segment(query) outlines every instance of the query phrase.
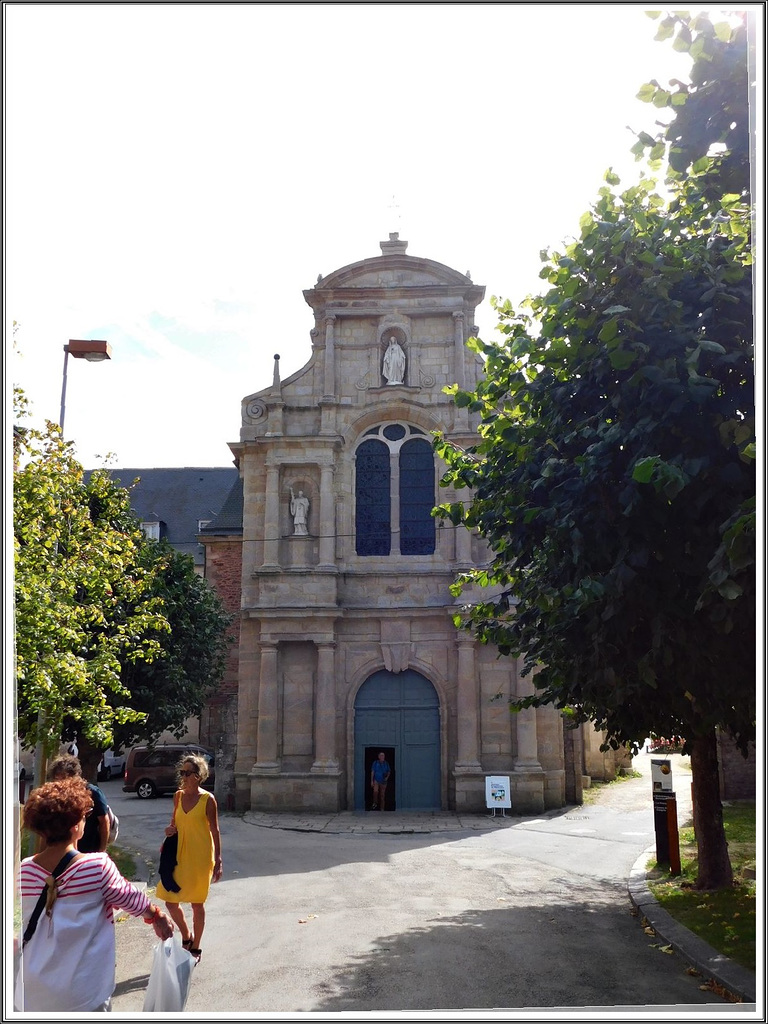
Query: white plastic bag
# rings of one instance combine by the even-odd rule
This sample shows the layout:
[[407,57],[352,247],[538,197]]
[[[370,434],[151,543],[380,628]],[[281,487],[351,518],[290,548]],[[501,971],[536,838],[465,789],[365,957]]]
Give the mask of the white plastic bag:
[[183,1011],[188,997],[192,973],[196,960],[182,945],[179,931],[175,930],[172,937],[156,944],[154,948],[153,963],[143,1006],[143,1012],[166,1012]]

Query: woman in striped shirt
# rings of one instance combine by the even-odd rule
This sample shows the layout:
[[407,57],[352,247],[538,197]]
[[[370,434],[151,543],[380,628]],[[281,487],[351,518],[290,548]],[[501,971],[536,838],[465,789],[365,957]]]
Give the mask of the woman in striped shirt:
[[[85,1012],[110,1010],[115,981],[115,957],[114,910],[121,909],[153,926],[156,935],[163,940],[171,935],[174,927],[169,917],[140,890],[124,878],[106,853],[81,854],[76,851],[92,801],[84,780],[78,777],[47,783],[32,792],[23,808],[23,826],[43,837],[45,845],[41,852],[21,862],[19,881],[22,905],[22,928],[25,932],[41,893],[48,886],[50,907],[41,913],[35,929],[22,948],[15,995],[17,1011]],[[49,880],[63,856],[74,854],[52,886]]]

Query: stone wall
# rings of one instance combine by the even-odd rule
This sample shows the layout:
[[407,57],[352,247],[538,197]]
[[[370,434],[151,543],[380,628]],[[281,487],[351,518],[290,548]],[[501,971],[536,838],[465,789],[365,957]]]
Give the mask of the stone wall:
[[754,742],[749,745],[748,757],[744,758],[732,738],[718,730],[718,752],[721,798],[727,800],[756,799],[756,750]]

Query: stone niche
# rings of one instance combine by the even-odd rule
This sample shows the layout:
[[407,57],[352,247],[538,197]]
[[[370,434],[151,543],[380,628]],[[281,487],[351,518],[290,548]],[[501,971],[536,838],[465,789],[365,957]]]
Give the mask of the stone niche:
[[[411,382],[412,355],[411,351],[410,324],[403,318],[393,318],[385,317],[383,322],[378,325],[378,375],[375,386],[390,388],[394,386],[408,386]],[[402,379],[396,384],[390,383],[384,373],[384,362],[392,337],[405,355],[405,364]]]

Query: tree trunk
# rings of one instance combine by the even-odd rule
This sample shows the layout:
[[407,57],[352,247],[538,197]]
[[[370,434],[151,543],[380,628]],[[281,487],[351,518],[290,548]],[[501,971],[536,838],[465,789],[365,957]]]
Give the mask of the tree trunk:
[[77,739],[78,747],[78,758],[80,762],[82,775],[89,782],[96,783],[98,767],[102,757],[102,751],[91,744],[86,737],[82,736]]
[[710,733],[691,740],[692,795],[698,856],[698,872],[696,888],[704,890],[722,889],[732,885],[733,875],[723,823],[722,803],[720,797],[716,734],[714,730]]

